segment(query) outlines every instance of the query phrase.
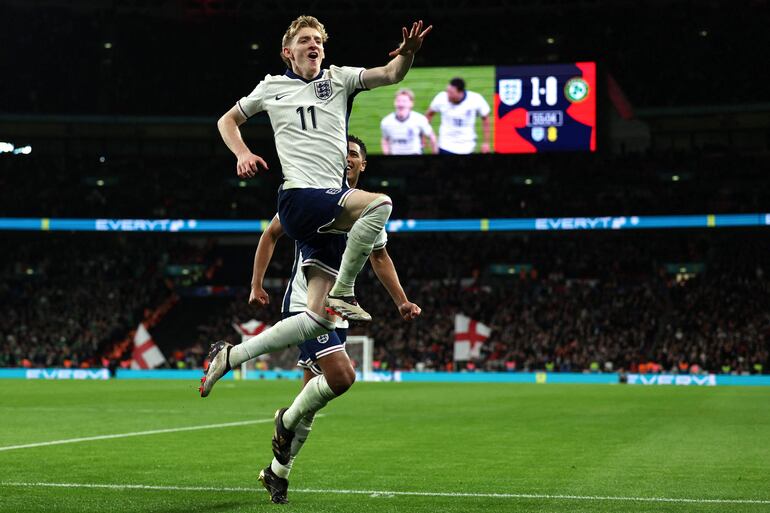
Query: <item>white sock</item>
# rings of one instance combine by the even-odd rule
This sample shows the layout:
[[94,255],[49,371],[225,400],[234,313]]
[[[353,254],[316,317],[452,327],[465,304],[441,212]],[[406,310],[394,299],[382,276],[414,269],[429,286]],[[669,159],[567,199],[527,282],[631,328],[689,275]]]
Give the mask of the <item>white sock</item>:
[[366,262],[372,250],[374,243],[386,224],[392,211],[392,201],[390,197],[383,195],[378,197],[365,208],[360,217],[353,225],[349,232],[346,247],[343,254],[338,276],[330,294],[337,296],[349,296],[354,294],[354,286],[356,277]]
[[282,478],[287,479],[292,468],[294,460],[303,446],[311,430],[314,418],[314,413],[302,418],[295,427],[295,436],[292,442],[290,452],[290,459],[286,465],[281,464],[277,459],[273,458],[271,468],[275,474]]
[[229,359],[230,366],[234,368],[247,361],[260,355],[289,347],[330,332],[335,329],[335,323],[309,311],[299,314],[280,321],[268,329],[238,345],[233,346],[230,352]]
[[324,375],[320,375],[311,379],[297,396],[292,404],[283,415],[283,425],[288,429],[294,431],[296,427],[302,418],[314,413],[322,408],[332,399],[337,397],[329,386]]

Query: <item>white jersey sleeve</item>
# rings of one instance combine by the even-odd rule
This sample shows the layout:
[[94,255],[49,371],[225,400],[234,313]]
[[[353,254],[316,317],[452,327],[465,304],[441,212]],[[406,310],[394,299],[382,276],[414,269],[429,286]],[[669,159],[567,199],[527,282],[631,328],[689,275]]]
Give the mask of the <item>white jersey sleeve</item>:
[[390,128],[389,118],[391,117],[392,113],[387,115],[382,119],[380,123],[381,137],[384,139],[389,140],[391,139]]
[[443,92],[438,93],[431,102],[428,110],[442,114],[443,106],[448,103],[447,94],[444,90]]
[[264,110],[263,103],[265,91],[267,86],[266,85],[269,75],[267,75],[264,80],[260,82],[250,94],[240,99],[237,104],[242,114],[248,118]]
[[472,95],[473,101],[476,105],[477,113],[480,117],[484,117],[489,116],[491,110],[489,105],[485,98],[480,94],[473,92],[469,92],[469,95]]
[[344,67],[339,67],[332,65],[330,68],[330,74],[340,75],[341,81],[344,85],[348,95],[351,95],[358,90],[363,90],[367,88],[364,85],[362,76],[365,70],[364,68],[343,66]]
[[424,115],[420,115],[420,121],[419,125],[418,125],[420,129],[421,135],[425,136],[429,136],[433,135],[434,131],[426,117]]

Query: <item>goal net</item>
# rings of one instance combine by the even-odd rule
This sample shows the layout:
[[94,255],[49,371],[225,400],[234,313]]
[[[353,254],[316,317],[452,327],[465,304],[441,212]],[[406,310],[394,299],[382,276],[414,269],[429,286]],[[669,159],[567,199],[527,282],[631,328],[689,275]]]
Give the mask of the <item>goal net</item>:
[[[373,339],[367,336],[348,336],[346,342],[346,350],[357,373],[357,379],[365,382],[372,377],[373,349]],[[296,366],[299,352],[296,346],[261,356],[244,363],[240,368],[244,376],[252,372],[263,370],[301,370]]]
[[346,349],[357,374],[357,379],[363,381],[367,381],[371,379],[373,366],[373,347],[374,343],[373,339],[367,336],[348,336],[346,342]]

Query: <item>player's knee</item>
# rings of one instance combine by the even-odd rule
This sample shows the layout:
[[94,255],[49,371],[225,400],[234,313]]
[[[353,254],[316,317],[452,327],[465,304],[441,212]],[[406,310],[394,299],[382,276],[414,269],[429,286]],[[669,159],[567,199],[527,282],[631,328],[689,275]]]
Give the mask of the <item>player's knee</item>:
[[333,376],[327,376],[327,383],[337,397],[349,390],[355,381],[356,377],[354,369],[350,367],[343,371],[335,373]]
[[393,202],[392,198],[385,194],[381,194],[371,203],[373,211],[380,210],[385,216],[389,217],[392,211],[393,207]]
[[371,218],[373,221],[382,219],[386,221],[389,217],[392,211],[393,203],[392,199],[387,194],[378,194],[366,207],[362,213],[362,217]]

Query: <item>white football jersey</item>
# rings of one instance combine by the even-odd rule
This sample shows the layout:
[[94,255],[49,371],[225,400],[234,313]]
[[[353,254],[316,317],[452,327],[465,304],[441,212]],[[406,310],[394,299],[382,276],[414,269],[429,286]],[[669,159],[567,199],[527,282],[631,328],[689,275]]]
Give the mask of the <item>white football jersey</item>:
[[441,121],[439,131],[439,147],[450,152],[460,154],[466,154],[474,152],[476,141],[476,135],[475,124],[477,116],[484,117],[490,115],[490,108],[488,103],[480,94],[466,90],[466,97],[458,104],[451,103],[448,99],[447,92],[443,91],[436,95],[430,105],[430,110],[441,114]]
[[397,117],[394,111],[381,120],[381,126],[382,137],[389,141],[390,154],[397,155],[407,155],[422,154],[422,136],[429,136],[433,134],[433,130],[425,116],[419,113],[413,111],[409,113],[406,119],[402,120]]
[[339,188],[345,184],[345,172],[348,147],[347,136],[347,124],[354,95],[365,88],[362,80],[363,68],[357,68],[331,66],[309,82],[289,70],[283,75],[267,75],[248,96],[241,98],[237,104],[244,115],[250,117],[264,110],[269,114],[284,179],[283,188]]

